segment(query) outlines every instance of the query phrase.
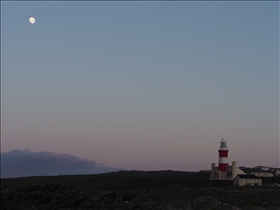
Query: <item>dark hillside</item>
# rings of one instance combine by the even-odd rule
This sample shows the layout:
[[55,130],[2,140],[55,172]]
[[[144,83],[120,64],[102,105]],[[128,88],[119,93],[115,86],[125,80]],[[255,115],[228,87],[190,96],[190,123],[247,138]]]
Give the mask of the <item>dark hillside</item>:
[[115,172],[102,174],[86,175],[73,175],[51,176],[37,176],[17,178],[6,179],[2,179],[1,191],[6,189],[10,189],[10,190],[30,187],[34,185],[52,183],[59,183],[63,185],[69,185],[73,186],[78,189],[87,192],[97,191],[126,190],[145,190],[190,188],[193,189],[212,186],[209,180],[210,173],[187,172],[165,171],[151,171],[147,172],[143,171],[121,171],[119,172]]
[[[180,209],[201,209],[203,206],[206,209],[253,209],[253,207],[261,207],[261,209],[280,209],[280,188],[271,184],[276,183],[280,183],[280,177],[265,178],[263,187],[241,187],[233,186],[231,181],[209,181],[210,172],[191,172],[169,171],[120,171],[111,173],[88,175],[74,175],[31,177],[1,179],[1,191],[2,209],[9,209],[4,206],[23,205],[32,205],[44,210],[47,202],[51,209],[92,209]],[[56,201],[57,197],[64,201],[63,203]]]

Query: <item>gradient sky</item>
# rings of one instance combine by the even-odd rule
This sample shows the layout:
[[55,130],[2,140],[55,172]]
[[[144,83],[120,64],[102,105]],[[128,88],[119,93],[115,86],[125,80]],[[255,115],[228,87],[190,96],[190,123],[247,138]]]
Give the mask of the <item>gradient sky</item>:
[[[260,165],[279,167],[279,2],[102,2],[1,2],[1,84],[2,110],[1,153],[13,150],[29,150],[35,152],[47,152],[68,154],[113,167],[140,170],[172,170],[191,171],[210,168],[212,162],[218,163],[218,149],[220,140],[225,136],[229,150],[229,162],[236,160],[238,166],[248,166],[252,167]],[[33,15],[36,19],[36,23],[32,25],[27,20]]]

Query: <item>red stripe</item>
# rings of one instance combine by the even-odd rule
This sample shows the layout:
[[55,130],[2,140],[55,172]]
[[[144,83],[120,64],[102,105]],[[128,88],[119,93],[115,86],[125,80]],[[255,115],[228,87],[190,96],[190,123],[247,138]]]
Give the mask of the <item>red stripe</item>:
[[223,151],[224,150],[219,150],[219,157],[228,157],[228,151],[227,150]]
[[219,164],[218,169],[220,171],[226,171],[226,167],[229,165],[227,163],[221,164],[223,163]]

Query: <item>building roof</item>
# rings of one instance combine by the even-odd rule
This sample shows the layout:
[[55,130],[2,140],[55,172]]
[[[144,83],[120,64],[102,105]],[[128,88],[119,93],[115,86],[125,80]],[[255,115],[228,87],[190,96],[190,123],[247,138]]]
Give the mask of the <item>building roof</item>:
[[258,174],[256,173],[263,174],[273,174],[273,172],[269,171],[253,171],[250,173],[254,174]]
[[223,137],[221,141],[219,142],[226,142],[225,138]]
[[260,178],[254,175],[250,174],[238,174],[236,175],[243,179],[260,179]]

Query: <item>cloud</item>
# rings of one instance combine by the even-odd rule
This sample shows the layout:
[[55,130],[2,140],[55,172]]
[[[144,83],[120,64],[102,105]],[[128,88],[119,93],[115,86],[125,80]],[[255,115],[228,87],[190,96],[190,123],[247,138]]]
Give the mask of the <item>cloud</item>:
[[122,170],[124,169],[110,167],[103,164],[99,164],[92,160],[83,159],[72,155],[50,152],[32,152],[29,150],[12,150],[8,152],[1,152],[1,178],[21,177],[26,176],[47,176],[51,175],[90,174],[96,174]]

